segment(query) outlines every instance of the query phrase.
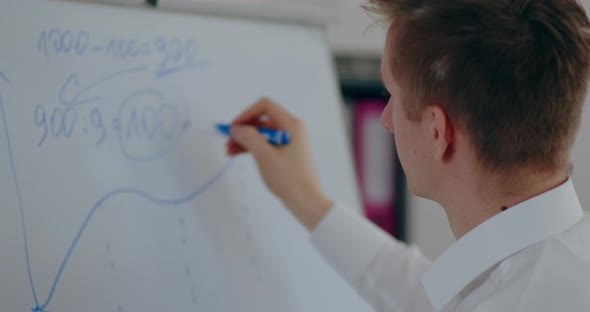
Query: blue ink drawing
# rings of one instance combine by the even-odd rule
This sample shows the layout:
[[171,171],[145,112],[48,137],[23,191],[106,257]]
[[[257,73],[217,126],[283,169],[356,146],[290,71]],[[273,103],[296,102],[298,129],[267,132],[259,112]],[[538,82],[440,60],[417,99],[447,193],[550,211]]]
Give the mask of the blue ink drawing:
[[[117,120],[117,138],[123,155],[130,160],[135,161],[149,161],[157,159],[170,152],[174,147],[180,136],[182,130],[179,110],[174,106],[167,102],[163,94],[157,90],[153,89],[143,89],[135,92],[125,98],[119,108]],[[155,142],[157,147],[147,151],[143,151],[141,147],[153,146]]]
[[[156,197],[145,191],[131,187],[115,189],[101,197],[92,207],[83,222],[75,236],[67,251],[55,277],[46,300],[41,303],[37,294],[33,279],[33,276],[31,268],[28,242],[25,211],[23,207],[22,196],[19,184],[17,172],[15,164],[10,135],[9,134],[2,95],[0,92],[0,111],[7,143],[11,169],[20,211],[20,220],[22,227],[22,232],[24,243],[24,250],[29,284],[32,292],[34,303],[34,307],[30,310],[33,312],[48,312],[46,309],[51,302],[67,264],[86,228],[99,208],[110,199],[114,197],[127,195],[145,199],[158,205],[165,206],[177,206],[191,201],[195,199],[211,188],[218,180],[226,174],[233,164],[232,160],[227,161],[225,165],[212,177],[189,193],[181,197],[169,199],[164,199]],[[0,79],[9,83],[10,81],[4,74],[0,73]]]
[[91,82],[76,93],[71,97],[71,100],[66,100],[65,93],[69,86],[73,85],[78,87],[79,83],[79,78],[77,74],[73,73],[69,75],[64,84],[60,90],[59,95],[60,102],[64,105],[69,106],[73,106],[80,105],[101,100],[100,97],[81,99],[79,98],[85,93],[105,82],[128,75],[142,72],[147,70],[148,67],[144,65],[130,68],[106,75],[95,80]]

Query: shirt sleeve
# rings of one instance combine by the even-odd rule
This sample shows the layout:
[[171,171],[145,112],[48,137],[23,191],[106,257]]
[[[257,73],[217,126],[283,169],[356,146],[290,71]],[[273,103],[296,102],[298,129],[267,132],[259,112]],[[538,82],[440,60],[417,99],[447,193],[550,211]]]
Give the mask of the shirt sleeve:
[[409,247],[393,238],[367,220],[337,203],[327,214],[314,230],[311,237],[312,242],[332,267],[357,290],[360,295],[378,312],[385,311],[408,312],[424,312],[433,311],[420,281],[422,274],[431,266],[431,260],[427,259],[416,247]]

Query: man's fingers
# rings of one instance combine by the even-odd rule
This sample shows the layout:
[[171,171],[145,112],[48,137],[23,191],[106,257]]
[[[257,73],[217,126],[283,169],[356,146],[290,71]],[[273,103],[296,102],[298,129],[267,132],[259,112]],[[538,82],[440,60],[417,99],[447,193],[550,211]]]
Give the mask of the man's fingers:
[[[240,114],[231,124],[249,124],[264,123],[269,126],[275,128],[279,128],[286,131],[292,130],[295,124],[296,118],[286,110],[268,98],[262,98],[249,108]],[[268,117],[267,121],[260,119],[264,116]]]
[[233,140],[231,139],[227,142],[226,147],[226,152],[228,156],[234,156],[247,152],[246,149],[241,146],[236,142]]
[[[231,138],[227,141],[226,146],[226,150],[228,155],[231,156],[235,156],[243,153],[248,152],[245,148],[235,141],[235,140]],[[267,128],[270,129],[275,129],[279,127],[275,124],[269,121],[261,120],[257,120],[252,122],[247,123],[247,125],[257,127]]]
[[[258,160],[260,160],[273,152],[273,148],[267,141],[266,137],[260,134],[256,128],[252,126],[241,126],[237,125],[231,127],[231,135],[232,139],[236,142],[243,148],[252,153],[254,157]],[[234,151],[238,152],[240,151],[232,147]]]
[[259,127],[271,129],[277,129],[281,127],[276,123],[273,122],[269,120],[264,120],[258,119],[250,122],[246,123],[245,124],[257,127]]

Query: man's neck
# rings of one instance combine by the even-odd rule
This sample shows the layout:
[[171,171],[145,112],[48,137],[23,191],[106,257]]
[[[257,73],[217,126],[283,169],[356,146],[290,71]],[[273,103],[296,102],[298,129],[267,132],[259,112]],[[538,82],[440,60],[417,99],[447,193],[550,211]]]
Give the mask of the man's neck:
[[513,178],[509,180],[497,178],[484,180],[476,178],[472,181],[464,180],[460,183],[455,185],[457,187],[454,192],[446,192],[451,196],[439,202],[445,209],[451,228],[457,240],[482,223],[505,210],[557,187],[567,181],[567,173],[563,172],[532,172],[527,174],[518,175],[518,178]]

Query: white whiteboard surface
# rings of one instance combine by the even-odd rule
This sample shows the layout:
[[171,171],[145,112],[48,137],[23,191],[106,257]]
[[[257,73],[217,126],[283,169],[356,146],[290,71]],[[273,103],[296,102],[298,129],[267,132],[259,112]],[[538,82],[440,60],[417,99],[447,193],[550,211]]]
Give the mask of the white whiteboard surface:
[[168,311],[370,311],[366,304],[333,272],[309,243],[308,234],[265,189],[249,156],[231,160],[224,155],[224,139],[210,134],[214,122],[227,121],[264,94],[277,100],[306,121],[323,185],[331,197],[358,207],[358,195],[346,142],[336,83],[324,34],[317,29],[190,16],[164,14],[145,9],[128,9],[86,4],[20,0],[4,2],[0,15],[0,197],[0,310],[5,311],[83,311],[87,312]]

